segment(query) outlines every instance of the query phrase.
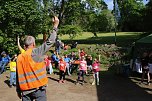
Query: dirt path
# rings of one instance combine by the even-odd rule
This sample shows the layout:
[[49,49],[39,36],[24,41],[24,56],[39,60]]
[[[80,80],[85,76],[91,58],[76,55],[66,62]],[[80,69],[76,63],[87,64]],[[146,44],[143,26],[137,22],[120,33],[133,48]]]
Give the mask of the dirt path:
[[[124,78],[126,77],[118,76],[108,71],[101,71],[100,74],[100,86],[92,86],[89,82],[90,77],[86,77],[86,79],[87,83],[82,86],[83,85],[75,85],[74,83],[76,79],[76,76],[68,77],[67,75],[67,80],[65,84],[60,84],[57,82],[58,78],[58,75],[49,75],[49,81],[47,89],[47,97],[48,101],[152,101],[152,84],[149,86],[142,84],[142,85],[138,83],[140,79],[141,78],[136,77]],[[7,84],[9,83],[9,71],[8,71],[1,75],[0,76],[0,101],[21,101],[17,96],[15,90],[15,88],[9,88]]]
[[[49,81],[47,89],[47,97],[48,101],[98,101],[97,93],[96,90],[96,86],[93,86],[88,83],[85,83],[83,86],[79,84],[77,85],[75,85],[76,76],[74,77],[70,77],[66,76],[67,80],[64,84],[59,84],[57,81],[59,77],[60,76],[56,75],[52,74],[53,75],[48,75]],[[8,86],[9,80],[9,70],[1,75],[0,76],[0,101],[22,101],[17,97],[16,92],[14,86],[13,88],[9,88]]]

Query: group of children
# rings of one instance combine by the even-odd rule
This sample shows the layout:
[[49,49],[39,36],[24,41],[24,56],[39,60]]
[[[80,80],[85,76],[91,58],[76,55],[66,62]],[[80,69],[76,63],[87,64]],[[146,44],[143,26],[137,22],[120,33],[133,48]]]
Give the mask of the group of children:
[[[81,55],[80,56],[78,60],[71,60],[71,58],[67,55],[59,57],[58,56],[56,57],[58,61],[57,63],[54,62],[52,58],[52,55],[50,58],[47,54],[45,57],[45,61],[44,59],[46,65],[46,69],[48,74],[52,74],[53,72],[53,65],[54,67],[56,63],[57,65],[57,69],[59,69],[59,81],[57,82],[62,83],[66,82],[65,81],[66,72],[70,77],[71,75],[71,67],[73,62],[76,61],[78,62],[74,62],[79,66],[76,68],[78,72],[78,77],[75,83],[75,84],[79,84],[79,83],[83,85],[85,81],[85,79],[84,79],[86,74],[91,73],[89,72],[93,73],[93,77],[94,77],[92,84],[93,85],[97,84],[98,86],[99,84],[99,77],[100,65],[99,61],[95,58],[93,62],[91,55],[90,57],[90,55],[86,56],[83,55],[85,54]],[[17,56],[16,54],[11,58],[10,62],[9,67],[10,65],[10,82],[9,86],[12,87],[12,86],[16,86],[16,64]],[[82,81],[81,79],[82,77]]]
[[[65,81],[65,76],[67,73],[70,77],[72,73],[72,69],[73,69],[77,69],[78,73],[78,77],[75,84],[81,83],[83,86],[85,79],[84,81],[85,74],[91,73],[92,74],[93,72],[94,81],[93,79],[92,85],[96,85],[95,84],[99,85],[99,77],[100,65],[99,61],[95,58],[93,62],[91,55],[88,55],[88,57],[82,49],[80,52],[79,50],[79,59],[75,58],[74,53],[75,52],[72,52],[73,54],[61,56],[59,58],[59,54],[58,56],[54,51],[51,57],[46,56],[46,60],[45,58],[46,63],[46,67],[47,71],[49,74],[53,73],[53,69],[52,66],[53,66],[57,69],[59,70],[59,81],[57,82],[62,83],[66,82]],[[74,68],[73,67],[75,65],[77,66]],[[82,78],[82,80],[79,79]]]

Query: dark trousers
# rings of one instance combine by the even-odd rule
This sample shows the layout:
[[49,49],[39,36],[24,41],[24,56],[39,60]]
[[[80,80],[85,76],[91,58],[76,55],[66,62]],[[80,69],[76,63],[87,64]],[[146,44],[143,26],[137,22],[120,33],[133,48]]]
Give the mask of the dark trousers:
[[73,64],[70,66],[71,70],[71,75],[76,69],[77,71],[78,65],[79,64]]
[[58,69],[58,62],[56,61],[53,63],[55,64],[55,68]]
[[78,76],[78,81],[80,81],[80,77],[82,77],[82,81],[84,82],[84,77],[85,71],[84,70],[80,70]]
[[60,80],[63,80],[61,79],[65,80],[65,72],[61,70],[60,71]]
[[39,89],[29,94],[25,95],[22,96],[22,101],[46,101],[46,90],[44,89]]

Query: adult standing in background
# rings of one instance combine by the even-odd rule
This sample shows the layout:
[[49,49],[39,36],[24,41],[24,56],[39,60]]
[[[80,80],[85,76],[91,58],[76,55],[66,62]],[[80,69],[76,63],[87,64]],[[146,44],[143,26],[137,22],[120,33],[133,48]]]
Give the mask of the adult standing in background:
[[55,44],[55,50],[58,55],[60,54],[60,49],[61,51],[62,43],[61,41],[57,36]]
[[143,72],[142,74],[141,83],[143,83],[145,75],[146,73],[147,77],[147,85],[150,85],[150,77],[148,64],[149,60],[149,57],[147,52],[144,52],[142,57],[141,60],[142,73]]
[[53,30],[51,34],[50,32],[50,35],[46,41],[41,45],[37,48],[35,46],[35,38],[32,36],[27,36],[24,43],[25,45],[26,51],[18,56],[17,63],[17,93],[20,99],[21,97],[22,99],[22,101],[46,101],[46,87],[48,80],[46,75],[46,71],[44,59],[45,54],[55,42],[55,41],[57,34],[57,30],[59,22],[59,19],[56,17],[55,17],[52,19],[53,23]]

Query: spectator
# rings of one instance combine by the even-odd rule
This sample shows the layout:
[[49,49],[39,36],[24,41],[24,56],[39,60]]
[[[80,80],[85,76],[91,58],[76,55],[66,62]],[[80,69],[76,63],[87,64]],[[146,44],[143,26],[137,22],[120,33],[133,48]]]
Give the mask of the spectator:
[[95,57],[93,64],[92,63],[93,71],[93,75],[94,79],[92,85],[95,85],[97,81],[97,85],[99,85],[99,76],[100,66],[99,62]]
[[142,73],[143,72],[142,74],[141,83],[143,83],[145,75],[146,73],[148,78],[147,81],[147,85],[150,85],[150,77],[148,64],[149,60],[148,53],[146,52],[144,52],[142,57],[141,60]]
[[64,61],[64,57],[62,56],[59,62],[59,66],[60,74],[60,78],[59,83],[62,83],[60,82],[64,83],[65,82],[65,78],[66,66],[66,62]]
[[151,73],[152,75],[152,50],[149,55],[149,60],[148,64],[149,68],[149,73]]
[[53,23],[53,28],[52,35],[50,32],[50,35],[46,41],[47,42],[45,42],[37,48],[35,48],[35,38],[32,36],[27,36],[25,39],[25,43],[26,51],[18,56],[17,63],[17,83],[16,87],[17,89],[17,93],[19,98],[22,98],[22,101],[46,101],[46,87],[48,80],[46,74],[46,70],[44,60],[44,56],[47,51],[49,51],[50,48],[55,42],[58,24],[59,24],[59,21],[57,17],[55,17],[52,19]]
[[10,65],[10,85],[9,85],[11,89],[12,86],[16,86],[16,65],[17,55],[15,54],[11,60]]
[[61,51],[62,44],[61,39],[60,41],[58,37],[57,36],[55,46],[55,50],[57,54],[60,54],[60,49]]
[[5,66],[9,63],[11,59],[8,54],[7,55],[5,51],[4,51],[1,53],[2,57],[2,61],[0,63],[0,69],[1,67],[0,74],[1,74],[6,71],[6,70]]

